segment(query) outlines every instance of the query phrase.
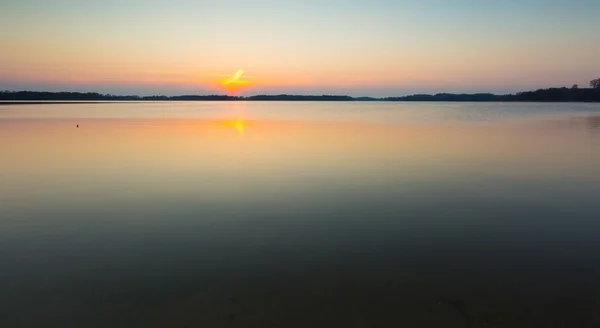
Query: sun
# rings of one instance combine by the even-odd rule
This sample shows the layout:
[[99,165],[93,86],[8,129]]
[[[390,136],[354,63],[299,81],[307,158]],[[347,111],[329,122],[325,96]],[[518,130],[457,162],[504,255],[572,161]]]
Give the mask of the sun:
[[244,74],[245,73],[243,69],[238,69],[233,76],[228,76],[224,79],[220,81],[221,86],[230,94],[236,94],[241,91],[248,88],[252,82],[246,80],[251,77],[245,77]]

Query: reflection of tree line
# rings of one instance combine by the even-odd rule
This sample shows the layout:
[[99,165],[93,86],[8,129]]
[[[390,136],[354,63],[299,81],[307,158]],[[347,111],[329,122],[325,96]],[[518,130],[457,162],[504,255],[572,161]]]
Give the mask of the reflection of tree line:
[[569,129],[580,130],[585,129],[592,133],[596,134],[600,134],[600,115],[587,115],[585,116],[577,116],[569,118],[565,120],[563,119],[556,121],[558,127],[565,127]]
[[497,95],[489,93],[462,94],[439,93],[434,95],[422,94],[398,97],[377,98],[365,97],[359,97],[355,98],[343,95],[259,95],[244,97],[221,95],[193,95],[171,96],[143,96],[129,95],[125,96],[95,93],[18,91],[0,91],[0,100],[58,101],[154,101],[234,101],[238,100],[251,101],[376,101],[380,100],[387,101],[470,101],[474,102],[495,101],[555,102],[600,102],[600,78],[590,81],[591,88],[579,88],[576,84],[571,87],[541,89],[534,91],[520,92],[516,94],[502,95]]
[[589,116],[585,118],[586,124],[590,130],[600,132],[600,116]]
[[582,123],[584,127],[595,140],[600,141],[599,136],[600,138],[600,115],[592,115],[584,117]]

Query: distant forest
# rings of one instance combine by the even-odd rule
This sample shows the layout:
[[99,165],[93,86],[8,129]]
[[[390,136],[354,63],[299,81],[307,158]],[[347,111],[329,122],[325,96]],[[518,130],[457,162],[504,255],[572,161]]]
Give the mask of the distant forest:
[[399,97],[390,97],[381,99],[388,101],[456,101],[479,102],[493,101],[516,102],[600,102],[600,88],[557,88],[541,89],[534,91],[521,92],[514,94],[502,95],[498,95],[486,93],[470,94],[455,94],[441,93],[433,95],[423,94],[414,95]]
[[600,102],[600,78],[590,82],[591,88],[580,88],[576,85],[570,88],[550,88],[505,95],[497,95],[489,93],[462,94],[439,93],[434,95],[426,94],[420,94],[397,97],[376,98],[368,97],[353,97],[341,95],[261,95],[249,96],[205,95],[157,96],[139,96],[131,95],[125,96],[95,93],[19,91],[0,91],[0,100],[5,101],[438,101],[451,102],[455,101],[470,102],[488,102],[492,101],[513,102]]

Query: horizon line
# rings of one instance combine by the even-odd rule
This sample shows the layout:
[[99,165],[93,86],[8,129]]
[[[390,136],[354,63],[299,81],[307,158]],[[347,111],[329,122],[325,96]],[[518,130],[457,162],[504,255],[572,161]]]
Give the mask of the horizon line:
[[[49,94],[57,95],[61,94],[84,95],[92,95],[104,97],[125,98],[168,98],[191,97],[213,97],[228,98],[232,100],[237,99],[246,99],[256,97],[340,97],[354,99],[369,99],[380,100],[394,98],[405,98],[421,96],[440,96],[444,95],[451,96],[492,96],[496,97],[511,96],[516,96],[522,93],[549,90],[562,90],[566,89],[571,90],[574,88],[563,87],[540,88],[540,89],[501,94],[489,92],[482,92],[468,93],[464,92],[458,93],[445,92],[429,93],[417,93],[400,96],[383,96],[379,97],[373,96],[353,96],[342,94],[298,94],[288,93],[266,94],[257,94],[244,96],[240,95],[214,94],[183,94],[170,96],[162,94],[147,95],[125,94],[119,95],[108,93],[103,93],[92,91],[45,91],[23,90],[0,90],[0,94],[28,93]],[[597,90],[598,88],[586,87],[588,88],[576,88],[576,90]],[[17,99],[3,99],[6,100],[19,100]]]

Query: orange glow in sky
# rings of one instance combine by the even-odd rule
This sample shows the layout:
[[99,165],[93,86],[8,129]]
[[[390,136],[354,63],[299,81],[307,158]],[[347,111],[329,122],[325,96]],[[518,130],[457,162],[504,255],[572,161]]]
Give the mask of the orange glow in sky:
[[232,77],[228,77],[221,81],[221,84],[229,94],[236,94],[241,91],[249,87],[250,81],[243,79],[244,69],[238,69],[236,73]]
[[69,91],[148,95],[217,94],[239,95],[274,94],[345,94],[353,96],[387,97],[423,93],[465,93],[488,92],[503,94],[548,87],[585,85],[597,77],[600,48],[596,31],[600,30],[600,0],[551,0],[541,6],[535,1],[489,1],[457,0],[450,5],[443,1],[333,1],[331,10],[319,10],[318,1],[267,1],[268,7],[249,1],[235,0],[176,1],[177,5],[164,1],[114,1],[107,7],[96,1],[72,1],[14,0],[0,2],[0,39],[3,45],[0,54],[0,90]]

